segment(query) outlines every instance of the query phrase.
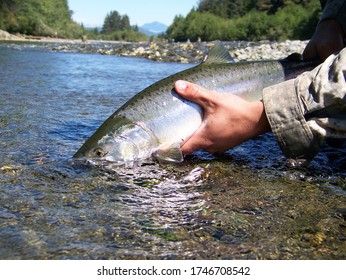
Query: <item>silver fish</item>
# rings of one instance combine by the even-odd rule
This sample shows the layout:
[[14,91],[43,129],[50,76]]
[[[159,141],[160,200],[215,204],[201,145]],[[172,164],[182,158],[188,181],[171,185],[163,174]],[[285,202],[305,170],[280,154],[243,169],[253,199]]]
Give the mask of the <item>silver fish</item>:
[[294,77],[315,67],[317,62],[306,62],[288,59],[273,61],[241,62],[236,63],[222,45],[216,45],[211,50],[205,60],[199,65],[172,75],[159,81],[144,89],[128,101],[106,120],[75,154],[73,158],[83,158],[105,160],[120,164],[125,164],[146,159],[153,157],[160,161],[167,162],[183,162],[183,157],[180,147],[197,129],[203,121],[203,109],[195,103],[182,99],[174,90],[174,82],[181,79],[195,83],[207,89],[225,93],[237,94],[248,101],[260,100],[262,96],[262,89]]

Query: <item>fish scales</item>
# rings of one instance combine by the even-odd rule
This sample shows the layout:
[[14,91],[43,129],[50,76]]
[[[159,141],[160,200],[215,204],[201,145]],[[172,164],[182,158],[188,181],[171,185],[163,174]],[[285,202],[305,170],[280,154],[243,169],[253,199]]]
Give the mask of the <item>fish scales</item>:
[[[150,112],[157,115],[161,115],[161,110],[164,110],[167,106],[161,106],[168,104],[175,104],[175,100],[172,96],[172,91],[175,81],[181,79],[187,80],[197,84],[210,90],[214,90],[220,92],[237,94],[241,95],[247,93],[261,92],[262,88],[283,81],[285,77],[283,68],[280,62],[272,61],[266,62],[241,63],[233,64],[228,63],[222,64],[200,65],[183,71],[164,79],[145,89],[119,109],[117,113],[135,120],[140,120],[151,116],[146,112],[148,109],[148,104],[159,110]],[[138,108],[144,108],[138,113]],[[251,99],[257,99],[257,96]]]

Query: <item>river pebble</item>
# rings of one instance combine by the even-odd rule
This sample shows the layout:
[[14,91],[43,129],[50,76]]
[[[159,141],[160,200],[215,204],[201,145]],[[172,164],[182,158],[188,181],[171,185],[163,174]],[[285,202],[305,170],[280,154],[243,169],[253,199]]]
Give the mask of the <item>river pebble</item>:
[[156,61],[188,63],[200,63],[208,52],[215,44],[222,43],[229,52],[235,61],[264,60],[273,59],[282,59],[293,53],[302,53],[308,41],[290,40],[278,42],[268,41],[252,42],[238,41],[220,42],[216,41],[212,42],[179,42],[175,43],[169,42],[150,42],[134,43],[113,41],[91,40],[66,40],[54,38],[29,37],[18,34],[14,35],[0,29],[0,41],[23,41],[29,44],[33,43],[37,43],[48,49],[59,52],[95,53],[105,55],[111,55],[146,58]]
[[[114,44],[111,48],[108,46],[99,47],[97,51],[98,53],[107,55],[112,54],[122,56],[146,58],[157,61],[167,61],[185,63],[198,63],[202,61],[212,46],[218,43],[222,43],[227,50],[228,50],[235,61],[263,60],[274,59],[282,59],[293,53],[302,53],[308,41],[294,41],[274,42],[264,41],[262,42],[216,42],[194,43],[189,42],[183,43],[158,43],[142,44],[138,43],[126,44]],[[79,51],[93,52],[93,44],[92,44]],[[77,52],[80,47],[76,46],[70,46],[66,49],[72,51],[77,48]]]

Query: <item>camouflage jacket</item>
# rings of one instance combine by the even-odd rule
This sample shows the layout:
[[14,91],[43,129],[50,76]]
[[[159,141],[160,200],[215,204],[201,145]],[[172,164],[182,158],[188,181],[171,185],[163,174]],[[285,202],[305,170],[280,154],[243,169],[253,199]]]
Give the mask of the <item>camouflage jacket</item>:
[[[346,47],[337,55],[332,55],[326,59],[323,63],[310,72],[306,72],[296,78],[264,89],[263,92],[263,100],[265,107],[266,114],[274,134],[285,155],[290,158],[310,160],[317,154],[326,137],[337,138],[346,138]],[[281,97],[276,99],[277,94]]]
[[[318,152],[322,144],[326,138],[346,138],[346,47],[337,55],[332,55],[326,59],[324,63],[320,65],[313,70],[305,73],[295,79],[267,88],[263,90],[263,100],[265,107],[266,114],[274,134],[285,155],[289,158],[311,160]],[[346,34],[346,0],[321,0],[323,11],[320,21],[331,18],[337,20]],[[280,94],[280,98],[275,98],[275,94]]]

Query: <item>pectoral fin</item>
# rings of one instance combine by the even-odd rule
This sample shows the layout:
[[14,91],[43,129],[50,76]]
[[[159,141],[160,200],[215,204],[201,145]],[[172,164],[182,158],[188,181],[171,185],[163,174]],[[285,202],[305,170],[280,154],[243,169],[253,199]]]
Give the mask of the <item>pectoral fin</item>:
[[183,160],[183,155],[181,151],[180,146],[179,144],[173,144],[173,145],[166,147],[160,148],[153,153],[152,156],[160,162],[167,163],[181,163]]

